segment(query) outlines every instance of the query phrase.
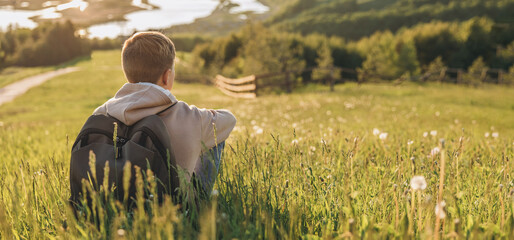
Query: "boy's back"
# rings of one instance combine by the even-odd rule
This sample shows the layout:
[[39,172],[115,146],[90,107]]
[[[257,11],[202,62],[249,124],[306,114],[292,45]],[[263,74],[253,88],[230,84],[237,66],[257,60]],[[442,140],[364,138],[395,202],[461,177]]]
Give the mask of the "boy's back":
[[184,102],[177,100],[170,92],[155,84],[149,83],[127,83],[116,93],[115,97],[109,100],[104,104],[95,110],[93,114],[98,114],[109,115],[119,120],[127,125],[131,125],[147,116],[158,113],[174,104],[172,107],[160,114],[169,132],[177,163],[181,167],[193,173],[201,155],[206,150],[213,148],[218,144],[226,140],[235,125],[236,121],[235,117],[228,111],[224,110],[212,110],[200,109],[194,106],[190,106]]
[[236,121],[235,117],[227,110],[212,110],[200,109],[177,100],[170,91],[173,86],[175,75],[174,67],[175,49],[171,40],[159,32],[143,32],[135,34],[125,41],[122,52],[122,67],[128,82],[118,91],[114,97],[95,110],[93,114],[102,114],[114,117],[127,125],[131,125],[145,117],[159,112],[175,104],[160,115],[163,119],[169,133],[176,160],[178,165],[192,174],[202,168],[200,160],[203,152],[212,148],[225,141],[235,125]]

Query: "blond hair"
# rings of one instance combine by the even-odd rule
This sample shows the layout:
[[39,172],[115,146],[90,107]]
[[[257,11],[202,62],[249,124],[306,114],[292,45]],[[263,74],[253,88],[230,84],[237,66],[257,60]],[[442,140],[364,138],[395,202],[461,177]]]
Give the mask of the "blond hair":
[[140,32],[135,34],[125,41],[122,51],[122,67],[128,82],[132,83],[143,82],[149,82],[156,83],[161,75],[173,66],[175,55],[175,48],[173,42],[166,36],[159,32]]

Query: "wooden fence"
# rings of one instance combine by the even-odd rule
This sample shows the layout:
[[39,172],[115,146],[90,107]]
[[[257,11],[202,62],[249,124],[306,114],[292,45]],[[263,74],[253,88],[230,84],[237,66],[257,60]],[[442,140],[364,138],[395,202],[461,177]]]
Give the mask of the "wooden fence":
[[240,98],[248,98],[246,99],[256,98],[257,94],[257,85],[256,76],[252,75],[245,77],[237,79],[232,79],[224,77],[218,74],[215,79],[215,83],[218,88],[224,93],[230,96]]
[[[353,69],[334,67],[332,68],[307,68],[299,70],[289,70],[281,72],[269,73],[249,76],[237,79],[232,79],[217,75],[215,79],[216,86],[224,93],[230,96],[240,98],[253,98],[257,97],[262,89],[272,87],[278,87],[289,93],[291,92],[297,82],[294,77],[306,73],[310,73],[315,70],[324,70],[329,72],[327,79],[322,79],[324,83],[328,83],[331,91],[334,91],[334,86],[336,82],[352,81],[360,83],[367,82],[371,79],[381,79],[381,77],[376,75]],[[427,72],[422,75],[417,76],[413,76],[407,79],[399,79],[400,82],[405,80],[424,81],[432,80],[433,81],[457,83],[458,84],[465,83],[464,75],[471,76],[481,82],[500,84],[504,84],[505,71],[501,69],[485,69],[479,74],[468,73],[462,69],[450,68],[444,68],[440,71]],[[336,71],[341,73],[339,78],[334,77]],[[343,78],[345,74],[352,76],[354,78]]]

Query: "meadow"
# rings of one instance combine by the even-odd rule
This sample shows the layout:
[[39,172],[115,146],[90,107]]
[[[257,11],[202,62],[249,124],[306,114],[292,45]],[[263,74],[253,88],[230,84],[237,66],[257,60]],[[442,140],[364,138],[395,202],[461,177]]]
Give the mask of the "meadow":
[[[29,91],[12,102],[0,106],[0,174],[0,234],[2,239],[197,239],[352,239],[402,238],[429,239],[437,236],[441,239],[514,239],[514,89],[502,86],[484,85],[477,88],[437,83],[421,84],[407,83],[395,86],[387,84],[340,84],[330,93],[328,86],[310,85],[296,90],[291,94],[270,94],[251,100],[234,99],[224,95],[212,86],[176,83],[173,92],[179,99],[201,107],[230,109],[239,120],[226,146],[221,169],[212,199],[204,204],[199,216],[192,219],[171,204],[152,204],[151,216],[143,211],[127,212],[100,211],[100,227],[82,219],[77,220],[68,206],[69,188],[69,162],[71,146],[82,125],[95,108],[111,97],[125,81],[120,66],[120,51],[94,52],[91,59],[76,63],[80,71],[57,77]],[[410,180],[416,176],[423,176],[427,185],[414,183]],[[439,193],[446,206],[436,213]]]

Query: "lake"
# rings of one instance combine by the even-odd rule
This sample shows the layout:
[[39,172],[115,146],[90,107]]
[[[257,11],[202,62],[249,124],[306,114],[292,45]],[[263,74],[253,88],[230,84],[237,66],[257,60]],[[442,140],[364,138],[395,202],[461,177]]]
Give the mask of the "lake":
[[[174,25],[190,23],[196,19],[207,16],[218,6],[219,0],[149,0],[148,2],[153,5],[159,6],[159,9],[138,11],[125,15],[126,21],[110,22],[91,26],[87,30],[90,38],[97,37],[101,38],[108,37],[115,37],[119,35],[127,35],[133,32],[134,30],[141,31],[149,29],[156,29],[165,28]],[[35,11],[19,10],[14,10],[6,8],[0,9],[0,28],[4,29],[11,24],[15,24],[21,27],[33,28],[38,25],[29,18],[35,16],[42,15],[47,18],[57,18],[61,15],[56,11],[60,6]],[[268,7],[255,0],[232,0],[232,2],[240,5],[231,9],[231,13],[242,13],[248,11],[252,11],[256,13],[263,13],[269,11]],[[139,4],[141,1],[134,0],[134,5]],[[84,7],[84,5],[77,4],[76,7]],[[73,2],[82,2],[76,0]]]

